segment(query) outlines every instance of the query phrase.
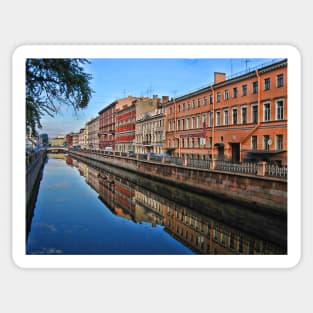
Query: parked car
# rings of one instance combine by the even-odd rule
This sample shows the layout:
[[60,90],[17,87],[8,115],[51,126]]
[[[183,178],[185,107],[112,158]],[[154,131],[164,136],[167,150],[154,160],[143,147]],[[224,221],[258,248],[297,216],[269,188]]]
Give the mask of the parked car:
[[130,157],[135,157],[136,155],[134,151],[130,150],[128,151],[127,152],[127,156]]
[[153,152],[146,152],[148,153],[145,153],[142,155],[149,156],[147,155],[151,156],[155,156],[155,153]]

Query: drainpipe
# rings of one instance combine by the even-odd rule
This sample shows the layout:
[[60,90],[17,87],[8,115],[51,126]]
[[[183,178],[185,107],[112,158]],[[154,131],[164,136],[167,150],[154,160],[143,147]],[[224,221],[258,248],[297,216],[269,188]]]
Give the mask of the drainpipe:
[[[215,167],[214,162],[214,138],[215,132],[214,134],[215,128],[215,113],[214,115],[215,111],[215,92],[213,86],[211,86],[212,93],[213,99],[213,104],[212,102],[213,107],[212,122],[212,141],[211,152],[212,156],[213,168]],[[210,115],[209,118],[210,120]]]
[[245,136],[243,140],[241,140],[240,144],[243,144],[256,130],[260,126],[261,116],[261,79],[259,74],[259,70],[256,70],[256,74],[258,79],[258,101],[257,99],[258,107],[258,118],[257,125],[249,132],[247,136]]
[[178,141],[178,151],[179,157],[181,156],[180,139],[178,135],[177,137],[177,125],[178,127],[177,118],[177,107],[175,99],[175,97],[173,101],[174,105],[174,118],[175,122],[174,133],[174,139],[175,137]]
[[257,127],[259,127],[261,118],[261,79],[259,74],[259,70],[257,68],[256,73],[258,80],[258,116]]

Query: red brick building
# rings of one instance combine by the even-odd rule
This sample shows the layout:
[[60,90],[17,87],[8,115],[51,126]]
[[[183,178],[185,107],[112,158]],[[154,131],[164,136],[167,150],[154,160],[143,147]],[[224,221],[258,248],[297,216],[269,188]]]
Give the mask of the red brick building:
[[166,109],[166,149],[174,155],[197,159],[214,159],[231,160],[235,162],[247,160],[262,160],[269,161],[274,160],[282,164],[287,165],[287,59],[283,60],[230,79],[226,79],[226,75],[222,73],[215,73],[215,80],[213,84],[191,93],[185,95],[168,102]]
[[136,120],[136,103],[137,99],[136,97],[128,96],[129,97],[117,100],[115,110],[115,150],[121,152],[134,151],[135,130]]
[[66,140],[67,146],[68,148],[72,148],[73,146],[73,134],[71,133],[66,135]]
[[111,146],[114,151],[115,149],[115,111],[116,103],[118,102],[115,101],[103,109],[99,112],[99,149],[102,150],[106,150],[104,149]]

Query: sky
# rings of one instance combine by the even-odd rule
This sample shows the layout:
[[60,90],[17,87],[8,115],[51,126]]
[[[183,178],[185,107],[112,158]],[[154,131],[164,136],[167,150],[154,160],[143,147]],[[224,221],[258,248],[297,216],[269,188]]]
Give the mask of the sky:
[[160,96],[178,97],[194,90],[210,85],[214,79],[214,72],[221,72],[226,73],[227,78],[256,67],[260,67],[273,61],[272,59],[90,59],[90,64],[85,64],[85,70],[92,75],[91,87],[94,91],[92,98],[87,108],[76,113],[70,108],[63,107],[56,117],[52,118],[48,116],[44,116],[41,121],[43,128],[39,130],[39,133],[47,133],[50,139],[58,135],[66,135],[72,131],[76,132],[85,126],[85,123],[98,115],[98,112],[115,100],[125,97],[129,95],[136,96],[149,96],[156,95]]

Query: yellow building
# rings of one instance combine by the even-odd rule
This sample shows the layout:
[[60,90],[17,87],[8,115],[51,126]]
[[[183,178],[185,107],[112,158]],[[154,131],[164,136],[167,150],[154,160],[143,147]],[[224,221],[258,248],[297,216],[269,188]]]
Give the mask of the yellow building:
[[64,146],[66,143],[66,137],[63,135],[59,135],[61,136],[58,136],[54,138],[49,138],[49,145],[53,147],[57,147]]

